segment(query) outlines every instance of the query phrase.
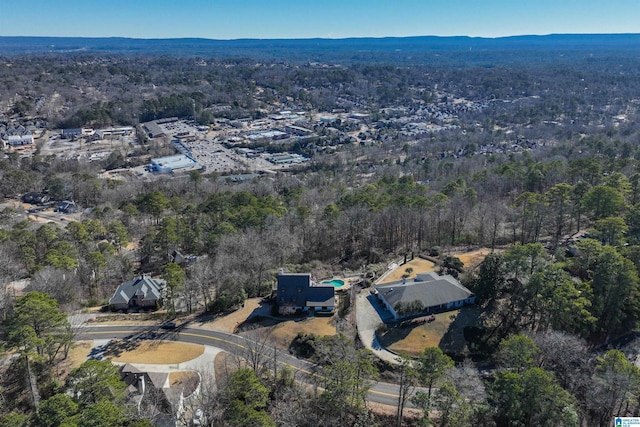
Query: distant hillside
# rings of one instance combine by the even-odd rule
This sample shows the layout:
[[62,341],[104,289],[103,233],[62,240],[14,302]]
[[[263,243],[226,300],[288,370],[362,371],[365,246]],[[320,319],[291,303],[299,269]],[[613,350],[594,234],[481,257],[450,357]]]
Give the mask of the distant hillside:
[[139,55],[201,56],[206,57],[242,57],[312,61],[358,62],[362,61],[431,62],[441,54],[452,60],[461,59],[474,62],[496,59],[509,62],[522,60],[531,55],[537,56],[541,53],[570,54],[582,56],[606,54],[616,56],[628,55],[630,51],[640,54],[640,34],[595,34],[587,35],[520,36],[497,38],[441,37],[430,36],[395,38],[303,39],[243,39],[235,40],[96,38],[38,37],[0,37],[0,55],[6,56],[13,55],[57,53],[89,53]]

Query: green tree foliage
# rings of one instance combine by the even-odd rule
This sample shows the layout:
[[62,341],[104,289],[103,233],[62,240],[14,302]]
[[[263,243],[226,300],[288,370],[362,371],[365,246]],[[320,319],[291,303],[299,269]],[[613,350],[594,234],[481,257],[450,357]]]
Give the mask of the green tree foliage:
[[532,367],[520,373],[509,371],[500,371],[495,374],[496,378],[490,390],[490,394],[497,407],[499,424],[510,425],[541,426],[570,426],[575,427],[579,426],[578,418],[575,408],[575,398],[556,383],[552,374],[540,368]]
[[523,313],[525,318],[523,323],[527,324],[531,330],[546,330],[550,329],[580,334],[585,337],[592,328],[596,320],[590,312],[592,301],[591,287],[583,282],[573,279],[570,274],[558,265],[550,265],[545,269],[534,274],[527,283],[523,301],[525,306]]
[[18,298],[13,314],[9,320],[9,340],[12,346],[18,349],[21,353],[46,359],[49,363],[53,363],[56,356],[62,351],[66,354],[71,344],[72,336],[70,325],[65,314],[61,312],[55,299],[46,294],[35,292],[29,292],[25,296]]
[[594,332],[596,336],[614,336],[635,324],[640,315],[640,308],[637,302],[639,289],[638,274],[632,261],[624,257],[614,248],[610,246],[604,246],[600,243],[592,239],[584,239],[575,245],[582,255],[574,259],[572,269],[590,285],[592,294],[590,311],[595,320]]
[[428,347],[423,350],[418,359],[417,373],[420,382],[426,386],[431,394],[431,392],[433,387],[437,382],[445,373],[447,369],[453,367],[453,362],[449,356],[445,355],[439,347]]
[[17,412],[11,412],[0,416],[0,427],[25,427],[29,426],[29,415]]
[[521,335],[514,335],[501,341],[498,351],[496,355],[496,359],[501,367],[508,369],[517,373],[520,373],[537,365],[539,361],[540,350],[531,338]]
[[152,216],[158,225],[160,218],[163,213],[169,206],[169,201],[163,193],[159,191],[153,191],[141,197],[138,201],[138,207],[140,211],[148,214]]
[[623,239],[629,228],[622,217],[606,217],[596,220],[595,225],[596,235],[604,244],[608,244],[614,246],[620,246],[624,243]]
[[226,418],[231,425],[236,426],[266,427],[275,426],[275,424],[265,411],[269,400],[269,389],[263,385],[253,370],[248,368],[241,368],[234,372],[229,379],[228,390],[228,398],[230,402],[228,409]]
[[175,312],[175,300],[178,291],[184,287],[186,278],[186,274],[182,268],[176,263],[169,263],[165,265],[163,272],[162,277],[166,282],[166,286],[167,290],[166,295],[170,303],[170,306],[173,312]]
[[117,366],[113,365],[110,361],[88,360],[79,367],[72,370],[66,380],[66,387],[70,392],[75,402],[79,404],[81,408],[106,400],[117,405],[124,401],[126,384],[120,380],[120,374]]
[[624,196],[620,189],[611,187],[606,185],[598,185],[589,190],[584,197],[584,203],[587,210],[591,213],[594,220],[598,220],[603,218],[617,216],[625,206]]
[[72,419],[78,412],[78,405],[74,402],[72,398],[65,394],[57,394],[42,402],[38,409],[36,420],[38,425],[50,427],[59,427],[72,425]]
[[480,265],[478,275],[475,281],[473,289],[475,295],[478,303],[483,304],[493,301],[501,297],[507,290],[507,281],[505,264],[502,256],[498,254],[493,253],[486,256]]
[[85,405],[79,414],[79,427],[117,427],[126,425],[127,419],[124,413],[123,406],[116,401],[107,399],[101,399],[99,401]]

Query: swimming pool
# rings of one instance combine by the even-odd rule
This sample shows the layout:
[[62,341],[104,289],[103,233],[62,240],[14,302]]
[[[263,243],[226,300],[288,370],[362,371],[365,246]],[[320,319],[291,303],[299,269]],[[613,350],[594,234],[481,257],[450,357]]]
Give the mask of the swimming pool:
[[334,280],[324,281],[321,283],[326,285],[330,284],[333,285],[335,287],[340,287],[344,286],[345,282],[343,280],[337,279],[332,279]]

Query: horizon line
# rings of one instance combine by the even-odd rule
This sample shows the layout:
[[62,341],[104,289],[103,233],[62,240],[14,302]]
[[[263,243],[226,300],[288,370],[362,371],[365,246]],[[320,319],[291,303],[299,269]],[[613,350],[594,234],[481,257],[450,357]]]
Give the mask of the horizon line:
[[510,38],[525,37],[573,36],[611,36],[640,35],[640,33],[622,32],[620,33],[556,33],[534,34],[520,34],[496,36],[449,35],[417,35],[395,36],[391,35],[387,36],[361,36],[339,37],[278,37],[270,38],[250,37],[232,38],[228,39],[191,36],[179,37],[142,37],[120,36],[62,36],[40,35],[0,35],[0,38],[39,38],[62,39],[112,39],[135,40],[149,41],[160,40],[196,40],[219,41],[280,41],[303,40],[328,40],[332,41],[349,40],[374,39],[382,40],[387,39],[433,38],[458,38],[481,39],[493,40]]

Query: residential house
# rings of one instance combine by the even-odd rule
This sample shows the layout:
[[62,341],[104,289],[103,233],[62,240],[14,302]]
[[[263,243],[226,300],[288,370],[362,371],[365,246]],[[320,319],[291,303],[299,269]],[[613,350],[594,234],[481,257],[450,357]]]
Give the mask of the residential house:
[[163,292],[166,282],[161,279],[155,279],[145,275],[142,275],[132,280],[123,283],[118,287],[113,296],[109,301],[109,306],[115,310],[124,310],[140,308],[154,308],[162,306],[163,300]]
[[154,425],[159,426],[169,426],[173,427],[177,425],[177,420],[184,411],[184,395],[185,391],[184,387],[170,387],[170,372],[145,372],[130,364],[125,364],[121,369],[121,375],[122,379],[128,386],[127,391],[130,402],[135,405],[138,413],[155,414],[154,419]]
[[25,194],[22,196],[22,202],[27,203],[35,205],[42,205],[46,203],[51,199],[48,195],[41,193],[34,192],[30,192]]
[[286,274],[281,272],[278,276],[277,280],[276,299],[280,314],[291,314],[297,311],[303,311],[312,310],[316,312],[330,312],[334,310],[335,306],[335,289],[333,285],[317,285],[312,282],[311,275],[307,273],[301,274]]
[[434,272],[418,274],[414,280],[406,280],[375,286],[375,290],[380,300],[391,313],[395,319],[414,316],[419,314],[441,312],[459,308],[467,304],[473,304],[476,296],[451,275],[440,276]]
[[79,207],[72,201],[60,201],[56,206],[56,211],[64,214],[68,214],[75,213],[79,211]]

